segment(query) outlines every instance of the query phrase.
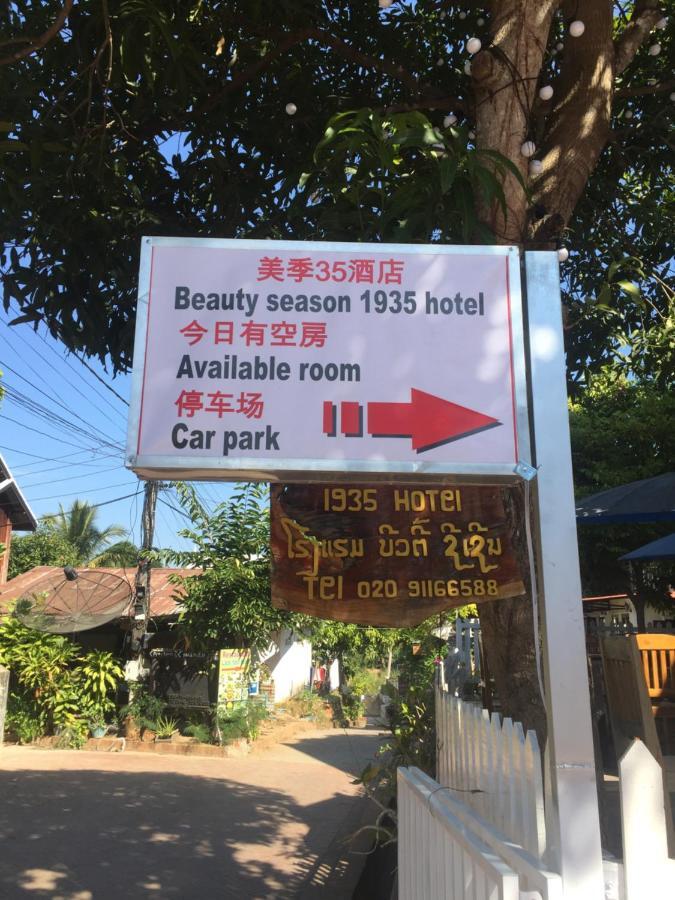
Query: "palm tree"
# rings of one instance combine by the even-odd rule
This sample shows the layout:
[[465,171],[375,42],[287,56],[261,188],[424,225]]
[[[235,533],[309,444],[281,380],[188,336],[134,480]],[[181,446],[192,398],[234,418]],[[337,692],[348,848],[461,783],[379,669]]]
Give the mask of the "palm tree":
[[96,527],[96,521],[98,510],[85,501],[75,500],[69,510],[64,510],[63,506],[59,504],[59,513],[47,518],[47,526],[49,531],[60,536],[77,550],[77,564],[93,563],[97,565],[109,564],[132,565],[137,562],[137,550],[127,539],[111,544],[114,538],[126,538],[128,533],[122,526],[112,525],[102,530]]

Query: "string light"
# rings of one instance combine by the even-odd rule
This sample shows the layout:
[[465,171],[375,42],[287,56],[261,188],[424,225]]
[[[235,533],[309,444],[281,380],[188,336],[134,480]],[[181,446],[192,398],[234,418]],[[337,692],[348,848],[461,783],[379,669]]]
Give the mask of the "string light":
[[585,28],[585,24],[580,20],[575,20],[571,22],[569,28],[569,32],[572,37],[579,37],[584,34]]
[[444,117],[443,122],[443,127],[447,128],[457,123],[457,116],[453,113],[449,113]]
[[480,51],[482,44],[480,40],[476,37],[472,37],[467,41],[466,46],[467,52],[474,55]]
[[297,107],[295,103],[290,102],[286,104],[285,109],[286,113],[290,116],[295,115],[297,111]]
[[381,9],[385,9],[391,6],[393,2],[393,0],[378,0],[378,4],[380,8]]
[[529,171],[530,175],[534,176],[538,175],[542,172],[543,168],[543,164],[541,160],[537,159],[532,159],[529,164]]
[[463,11],[459,12],[459,19],[463,20],[466,19],[467,15],[467,13]]
[[669,95],[669,99],[673,102],[675,102],[675,92],[673,92]]
[[648,48],[648,54],[652,56],[656,56],[660,54],[661,50],[661,43],[655,43]]
[[532,141],[525,141],[521,146],[520,151],[522,156],[526,158],[532,157],[536,151],[536,144]]
[[627,119],[632,119],[633,115],[633,111],[629,109],[624,112],[624,118]]
[[436,62],[436,65],[439,66],[439,67],[444,65],[445,61],[443,58],[438,58]]
[[476,136],[475,132],[473,131],[469,131],[468,134],[468,138],[471,140],[475,140]]
[[561,51],[564,49],[564,45],[562,42],[558,42],[555,47],[556,51]]
[[465,74],[470,75],[471,73],[471,62],[470,60],[466,60],[464,64],[464,70]]
[[540,88],[539,92],[539,96],[541,100],[546,101],[550,100],[553,95],[553,87],[549,85],[545,85]]
[[668,17],[664,17],[657,22],[655,27],[660,30],[664,30],[667,26],[668,22]]
[[561,264],[567,261],[569,257],[569,252],[568,248],[564,247],[560,247],[557,252],[558,260]]
[[480,28],[481,27],[485,25],[485,19],[481,18],[478,18],[477,20],[477,24]]

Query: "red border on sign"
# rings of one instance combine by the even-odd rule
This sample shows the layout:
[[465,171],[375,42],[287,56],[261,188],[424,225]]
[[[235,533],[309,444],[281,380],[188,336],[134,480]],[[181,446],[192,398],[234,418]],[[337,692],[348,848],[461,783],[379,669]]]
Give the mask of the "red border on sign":
[[144,395],[147,373],[147,356],[150,326],[150,308],[152,293],[152,286],[155,248],[152,246],[151,253],[150,275],[148,297],[148,308],[146,320],[146,333],[143,370],[143,381],[141,393],[138,436],[137,445],[137,455],[140,455],[140,450],[142,430],[144,401]]
[[513,339],[512,332],[512,316],[510,290],[509,265],[510,259],[507,255],[505,259],[506,267],[506,288],[508,317],[509,339],[510,374],[511,380],[512,408],[514,443],[514,448],[515,454],[514,461],[518,463],[518,444],[517,429],[516,406],[515,387]]

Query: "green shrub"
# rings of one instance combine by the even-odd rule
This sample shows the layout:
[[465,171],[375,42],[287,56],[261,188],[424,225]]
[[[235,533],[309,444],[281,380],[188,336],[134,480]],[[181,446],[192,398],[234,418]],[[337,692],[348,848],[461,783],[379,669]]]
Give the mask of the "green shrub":
[[164,714],[165,706],[164,702],[152,694],[142,681],[132,687],[132,696],[130,702],[120,709],[119,716],[121,721],[130,716],[141,729],[156,730],[157,720]]
[[184,727],[183,732],[186,735],[194,738],[201,743],[212,743],[212,735],[211,728],[207,725],[203,723],[192,723]]
[[218,710],[216,714],[217,726],[220,737],[220,743],[225,744],[240,739],[254,740],[258,737],[261,723],[269,714],[264,704],[250,700],[231,711]]
[[[80,654],[78,646],[64,636],[40,632],[27,627],[10,614],[0,621],[0,662],[11,670],[16,681],[15,700],[16,717],[11,720],[18,737],[20,732],[24,737],[56,732],[67,736],[66,746],[79,746],[88,729],[88,721],[93,718],[102,718],[114,708],[113,693],[124,673],[111,653],[99,651]],[[28,725],[27,719],[32,717],[34,724]]]
[[166,716],[160,715],[155,722],[153,730],[155,731],[157,738],[164,739],[171,738],[178,730],[178,722],[176,719]]
[[5,726],[8,736],[14,737],[20,744],[32,743],[45,733],[45,724],[38,709],[25,698],[11,691],[8,698]]

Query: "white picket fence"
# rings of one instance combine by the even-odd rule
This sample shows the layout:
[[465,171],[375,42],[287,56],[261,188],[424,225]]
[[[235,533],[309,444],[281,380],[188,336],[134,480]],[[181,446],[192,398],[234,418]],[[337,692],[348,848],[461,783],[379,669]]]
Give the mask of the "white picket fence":
[[432,779],[416,768],[398,770],[398,900],[562,900],[561,876],[546,870],[533,858],[519,847],[505,842],[503,836],[489,823],[483,820],[467,807],[456,801]]
[[460,700],[440,686],[436,688],[437,780],[441,786],[449,789],[449,794],[468,806],[510,840],[522,847],[537,859],[542,859],[546,849],[546,833],[541,754],[534,731],[524,733],[521,723],[489,713],[477,705]]
[[[398,820],[399,900],[562,900],[563,887],[560,875],[547,869],[543,859],[546,849],[545,806],[541,757],[534,733],[523,734],[522,726],[452,696],[447,690],[438,686],[436,696],[438,782],[415,768],[398,769]],[[618,763],[624,861],[605,860],[605,900],[652,900],[667,896],[675,882],[675,860],[669,858],[662,768],[640,740],[635,740]]]

